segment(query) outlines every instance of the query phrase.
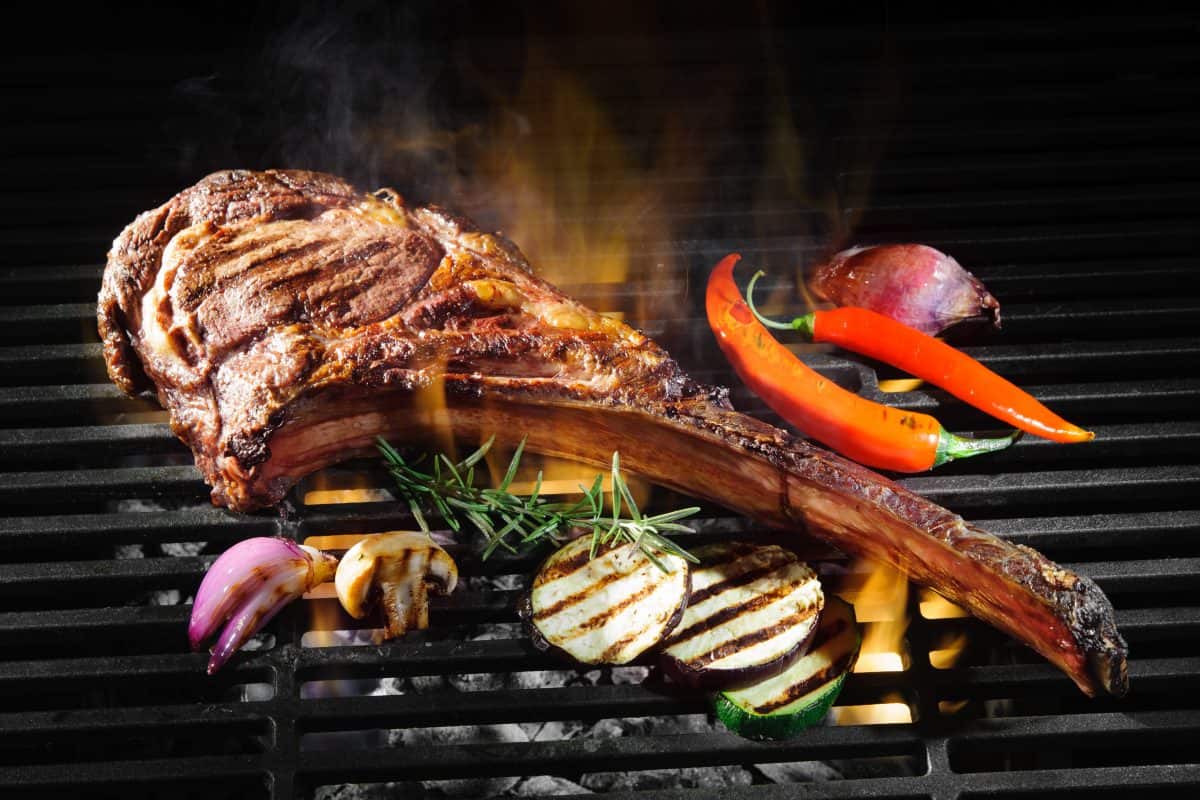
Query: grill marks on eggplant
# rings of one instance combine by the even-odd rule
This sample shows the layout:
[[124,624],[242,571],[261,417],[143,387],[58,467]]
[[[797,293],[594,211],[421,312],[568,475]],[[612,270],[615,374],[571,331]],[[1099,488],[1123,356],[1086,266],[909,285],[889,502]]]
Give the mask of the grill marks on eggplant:
[[[801,681],[784,685],[783,689],[774,694],[768,699],[759,700],[751,709],[760,714],[767,714],[783,708],[811,692],[818,687],[849,671],[857,655],[857,651],[851,648],[838,648],[840,655],[834,660],[826,662]],[[814,641],[812,650],[818,650],[841,636],[852,637],[857,634],[849,630],[851,626],[850,621],[839,618],[827,629],[821,629]]]
[[742,708],[755,714],[766,715],[785,709],[851,669],[857,656],[859,636],[855,623],[853,608],[834,597],[830,602],[826,619],[822,620],[809,653],[784,673],[740,690],[734,696]]
[[759,546],[731,542],[698,549],[695,554],[702,563],[692,570],[693,589],[681,625],[664,644],[664,665],[676,678],[689,685],[716,688],[745,685],[779,672],[805,652],[817,625],[824,599],[816,574],[791,553],[775,545]]
[[663,572],[633,544],[601,548],[594,558],[590,558],[591,537],[584,537],[571,542],[549,557],[538,571],[522,612],[534,642],[544,648],[553,648],[584,664],[625,664],[659,642],[679,622],[688,594],[690,579],[687,562],[677,556],[662,554],[658,556],[672,572]]
[[780,674],[740,689],[721,692],[714,697],[714,710],[725,725],[740,735],[756,739],[787,739],[820,722],[836,699],[857,655],[861,643],[853,608],[838,597],[829,597],[810,651]]

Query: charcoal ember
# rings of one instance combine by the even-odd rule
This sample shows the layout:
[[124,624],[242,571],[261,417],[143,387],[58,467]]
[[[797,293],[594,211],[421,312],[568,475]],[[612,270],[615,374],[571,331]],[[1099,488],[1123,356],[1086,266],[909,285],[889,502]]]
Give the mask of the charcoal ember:
[[619,719],[606,719],[598,722],[585,734],[589,738],[614,738],[626,735],[634,735],[639,732],[635,728],[632,721]]
[[801,762],[757,764],[753,765],[764,777],[776,783],[804,783],[837,780],[844,777],[840,772],[829,764],[817,761],[804,761]]
[[846,760],[830,760],[829,765],[848,778],[881,778],[910,777],[917,774],[913,758],[899,756]]
[[601,738],[608,736],[641,735],[667,735],[722,732],[724,728],[706,715],[700,714],[602,720],[593,727],[589,735]]
[[385,784],[341,784],[318,787],[314,793],[314,800],[386,800],[391,797]]
[[505,574],[501,575],[473,577],[468,580],[474,583],[471,588],[481,590],[508,591],[518,591],[526,589],[528,585],[528,577],[522,574]]
[[419,800],[428,795],[417,782],[389,783],[340,784],[318,787],[313,795],[314,800],[394,800],[399,797],[408,800]]
[[691,789],[700,789],[712,791],[751,785],[754,777],[750,771],[738,765],[697,768],[660,769],[623,773],[593,773],[584,775],[579,782],[586,789],[603,792]]
[[694,714],[665,717],[653,717],[647,718],[650,733],[656,735],[669,735],[689,733],[709,733],[725,731],[724,727],[708,716],[703,714]]
[[649,676],[651,671],[650,668],[642,666],[622,666],[618,667],[613,667],[610,672],[610,678],[613,685],[641,685]]
[[[510,723],[496,725],[476,726],[457,726],[433,728],[415,728],[389,732],[389,744],[394,746],[409,747],[457,745],[467,744],[484,745],[528,742],[529,738],[519,725]],[[422,781],[422,785],[436,795],[463,797],[494,796],[511,790],[520,780],[521,776],[501,776],[432,781]]]
[[169,590],[157,590],[150,592],[147,596],[147,601],[149,605],[166,606],[170,606],[182,604],[183,596],[179,590],[171,589]]
[[502,673],[467,673],[447,676],[447,682],[454,689],[464,692],[499,691],[505,688],[506,676]]
[[[686,789],[695,788],[714,790],[752,784],[754,774],[741,766],[731,765],[717,767],[650,770],[626,773],[592,773],[582,777],[580,783],[586,788],[599,792]],[[704,714],[600,720],[583,737],[602,739],[631,736],[653,737],[686,734],[709,733],[723,729]]]
[[590,671],[586,673],[566,670],[534,670],[511,673],[508,678],[510,688],[519,689],[534,689],[552,687],[579,686],[595,686],[599,676],[598,671]]
[[[505,688],[509,678],[505,673],[490,672],[482,673],[455,674],[447,676],[447,682],[455,689],[466,692],[483,691],[499,691]],[[469,641],[489,641],[502,640],[510,638],[507,631],[489,628],[476,635],[470,637]]]
[[207,542],[167,542],[160,545],[161,552],[166,555],[176,557],[193,557],[201,554],[207,546]]
[[533,722],[519,723],[531,741],[560,741],[577,737],[582,734],[586,727],[582,722],[572,721],[551,720],[546,722]]
[[126,544],[115,546],[113,552],[114,558],[119,560],[140,559],[145,558],[144,547],[140,544]]
[[384,696],[401,695],[405,693],[403,679],[392,677],[386,677],[378,680],[378,685],[368,693],[372,696]]
[[446,676],[440,675],[414,675],[409,678],[409,683],[412,689],[419,693],[433,693],[447,690],[450,687]]
[[592,792],[583,786],[563,778],[552,776],[534,776],[522,780],[512,789],[513,796],[549,796],[587,794]]

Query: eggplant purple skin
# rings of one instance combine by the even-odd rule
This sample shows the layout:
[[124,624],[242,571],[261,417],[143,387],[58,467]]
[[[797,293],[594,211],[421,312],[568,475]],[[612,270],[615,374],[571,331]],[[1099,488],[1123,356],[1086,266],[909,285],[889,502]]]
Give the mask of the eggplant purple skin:
[[[573,666],[595,667],[600,664],[580,661],[567,652],[548,641],[536,626],[532,606],[532,586],[518,596],[516,610],[523,625],[523,629],[533,645],[539,652],[546,653]],[[663,639],[670,635],[682,620],[687,608],[687,601],[691,594],[691,576],[689,571],[686,589],[676,610],[667,621],[663,634]],[[540,572],[545,563],[545,560],[533,573],[534,577]]]
[[776,676],[783,672],[810,651],[819,623],[819,617],[806,636],[790,650],[773,660],[749,667],[734,669],[696,669],[664,652],[659,654],[659,665],[673,680],[690,689],[710,691],[742,689]]

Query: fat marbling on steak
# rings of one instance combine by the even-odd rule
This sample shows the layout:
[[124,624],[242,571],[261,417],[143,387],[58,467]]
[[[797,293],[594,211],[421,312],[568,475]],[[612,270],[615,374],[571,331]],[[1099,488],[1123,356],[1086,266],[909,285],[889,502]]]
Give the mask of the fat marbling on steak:
[[336,176],[300,171],[227,171],[211,175],[128,225],[110,250],[99,301],[99,324],[109,375],[129,394],[153,388],[212,489],[214,503],[242,511],[276,503],[304,474],[369,450],[377,434],[408,443],[429,443],[447,432],[474,442],[491,435],[511,447],[525,436],[530,450],[606,465],[616,449],[628,469],[669,487],[718,503],[773,526],[801,529],[845,551],[889,563],[1037,650],[1062,669],[1087,693],[1127,691],[1126,651],[1107,599],[1093,582],[1055,564],[1032,549],[1001,540],[869,470],[732,409],[725,390],[697,384],[657,345],[639,332],[580,305],[535,276],[516,245],[440,208],[409,206],[392,191],[364,194]]

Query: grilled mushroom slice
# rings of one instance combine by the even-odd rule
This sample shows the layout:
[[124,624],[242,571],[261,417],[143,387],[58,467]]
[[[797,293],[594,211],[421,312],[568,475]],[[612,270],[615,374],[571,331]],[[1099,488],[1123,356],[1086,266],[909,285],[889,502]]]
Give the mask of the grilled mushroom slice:
[[654,564],[635,544],[599,547],[593,559],[591,536],[573,540],[550,556],[537,571],[530,592],[525,596],[520,610],[534,644],[541,649],[556,651],[584,664],[625,664],[656,644],[676,626],[683,614],[690,588],[689,563],[679,556],[658,552],[657,557],[669,572]]
[[665,670],[680,683],[694,688],[717,689],[743,688],[780,673],[809,649],[825,601],[817,575],[794,554],[776,545],[758,545],[742,542],[724,542],[693,551],[701,564],[692,567],[692,590],[682,622],[665,643],[661,661]]
[[348,550],[341,560],[335,575],[335,587],[341,604],[351,616],[363,619],[376,604],[381,605],[387,622],[385,638],[397,638],[409,630],[427,628],[429,617],[428,595],[430,591],[440,595],[448,595],[456,586],[458,575],[457,567],[451,556],[424,533],[410,532],[390,532],[367,536]]

